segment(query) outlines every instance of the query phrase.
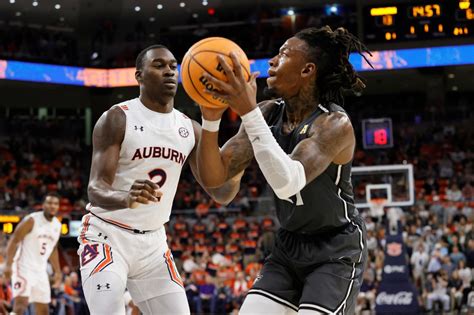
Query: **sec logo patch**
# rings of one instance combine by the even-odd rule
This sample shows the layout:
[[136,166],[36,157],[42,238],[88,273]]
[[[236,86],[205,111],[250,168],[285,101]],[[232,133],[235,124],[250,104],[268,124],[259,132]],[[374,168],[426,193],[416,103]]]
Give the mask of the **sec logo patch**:
[[189,132],[186,128],[182,127],[180,127],[178,131],[180,136],[184,138],[187,138],[189,136]]

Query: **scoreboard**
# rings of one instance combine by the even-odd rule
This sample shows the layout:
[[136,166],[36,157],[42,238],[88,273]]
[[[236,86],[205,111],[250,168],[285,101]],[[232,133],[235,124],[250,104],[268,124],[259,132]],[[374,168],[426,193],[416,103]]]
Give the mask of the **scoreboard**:
[[365,149],[382,149],[389,148],[393,147],[393,139],[392,122],[391,118],[378,118],[374,119],[372,118],[370,119],[362,119],[362,125],[363,147]]
[[[24,217],[22,217],[18,215],[0,215],[0,229],[3,234],[12,234],[23,218]],[[58,217],[61,223],[61,236],[70,236],[70,222],[69,218]],[[76,235],[71,235],[74,236]]]
[[450,38],[474,37],[474,1],[468,0],[442,0],[434,1],[421,0],[404,3],[395,2],[391,4],[364,7],[364,36],[366,42],[384,42]]

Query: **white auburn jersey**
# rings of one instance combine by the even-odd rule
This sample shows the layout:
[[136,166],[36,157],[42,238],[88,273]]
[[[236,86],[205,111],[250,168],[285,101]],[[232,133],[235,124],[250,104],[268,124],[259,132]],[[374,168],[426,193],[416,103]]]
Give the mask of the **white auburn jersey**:
[[50,222],[46,219],[42,211],[27,215],[23,220],[27,220],[33,217],[34,223],[32,231],[25,236],[17,250],[14,259],[14,264],[19,265],[30,270],[46,270],[47,262],[59,239],[61,230],[61,223],[55,216]]
[[117,171],[112,185],[115,190],[129,191],[134,181],[140,179],[148,179],[158,184],[162,195],[159,202],[151,202],[147,204],[141,204],[136,208],[132,209],[128,208],[110,211],[89,203],[87,209],[105,221],[130,229],[145,230],[155,230],[163,226],[169,219],[174,198],[183,166],[194,147],[195,141],[192,120],[176,109],[169,113],[160,113],[150,110],[142,104],[139,97],[116,105],[120,107],[126,115],[126,126],[124,138],[121,147]]

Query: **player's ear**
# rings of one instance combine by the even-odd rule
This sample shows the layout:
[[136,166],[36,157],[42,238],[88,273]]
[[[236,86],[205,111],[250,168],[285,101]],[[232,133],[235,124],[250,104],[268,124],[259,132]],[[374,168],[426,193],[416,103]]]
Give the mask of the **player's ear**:
[[135,73],[135,77],[138,83],[141,83],[142,81],[142,71],[137,69]]
[[316,65],[313,63],[306,63],[304,67],[301,71],[301,76],[304,77],[309,77],[315,74],[316,72]]

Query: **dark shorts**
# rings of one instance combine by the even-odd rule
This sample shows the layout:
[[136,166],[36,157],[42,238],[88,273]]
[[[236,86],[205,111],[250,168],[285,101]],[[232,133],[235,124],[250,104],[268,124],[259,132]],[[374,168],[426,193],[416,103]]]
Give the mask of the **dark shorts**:
[[318,235],[302,235],[287,231],[283,229],[278,230],[275,240],[275,245],[271,254],[266,260],[262,270],[254,285],[248,294],[259,294],[295,310],[302,309],[314,310],[326,314],[353,314],[355,310],[356,300],[362,281],[363,272],[367,258],[366,239],[366,231],[364,221],[359,217],[355,217],[349,224],[335,232]]

